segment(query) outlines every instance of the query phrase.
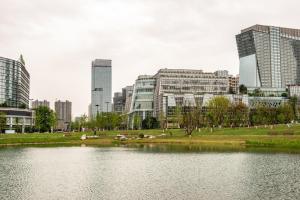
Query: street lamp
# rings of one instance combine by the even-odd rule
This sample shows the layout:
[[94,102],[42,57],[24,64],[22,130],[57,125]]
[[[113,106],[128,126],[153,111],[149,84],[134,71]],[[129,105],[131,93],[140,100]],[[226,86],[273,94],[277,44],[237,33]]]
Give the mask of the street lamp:
[[99,108],[98,110],[99,105],[98,104],[94,105],[97,107],[97,115],[99,112]]
[[111,102],[105,102],[107,106],[107,113],[108,111],[108,104]]

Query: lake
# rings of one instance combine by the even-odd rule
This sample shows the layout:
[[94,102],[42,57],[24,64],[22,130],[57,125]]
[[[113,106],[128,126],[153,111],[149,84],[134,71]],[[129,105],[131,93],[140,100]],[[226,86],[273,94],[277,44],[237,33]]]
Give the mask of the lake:
[[118,147],[20,147],[0,148],[0,199],[73,199],[109,199],[113,200],[124,199],[134,200],[139,199],[215,199],[229,200],[236,199],[300,199],[300,154],[252,152],[218,151],[197,150],[188,148],[170,148],[166,146],[143,146],[138,148]]

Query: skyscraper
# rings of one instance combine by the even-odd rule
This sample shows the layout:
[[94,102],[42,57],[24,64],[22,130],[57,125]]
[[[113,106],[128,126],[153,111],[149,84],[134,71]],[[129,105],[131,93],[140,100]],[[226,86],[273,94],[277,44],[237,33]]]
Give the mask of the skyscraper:
[[97,114],[97,112],[111,112],[112,108],[111,102],[112,100],[112,75],[111,60],[97,59],[92,62],[92,71],[91,76],[92,74],[91,93],[91,113],[94,118]]
[[2,57],[0,57],[0,86],[1,90],[0,95],[0,104],[6,104],[6,106],[11,107],[17,108],[21,107],[25,108],[29,108],[29,98],[30,80],[30,76],[23,63],[19,61],[14,60]]
[[57,128],[58,129],[63,130],[67,130],[72,120],[72,104],[70,101],[66,101],[64,102],[59,100],[55,102],[55,110],[57,118],[57,123],[58,121]]
[[255,87],[270,88],[286,88],[286,86],[294,84],[300,84],[300,30],[294,29],[260,25],[255,25],[243,30],[236,37],[237,44],[240,61],[240,84],[244,84],[245,86],[255,88]]

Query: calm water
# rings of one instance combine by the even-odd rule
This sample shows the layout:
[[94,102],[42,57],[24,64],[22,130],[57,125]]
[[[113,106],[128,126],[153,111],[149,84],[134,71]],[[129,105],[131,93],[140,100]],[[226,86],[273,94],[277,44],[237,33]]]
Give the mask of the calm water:
[[283,154],[235,152],[218,153],[210,152],[170,151],[165,148],[141,148],[107,147],[103,148],[89,147],[68,147],[30,148],[0,148],[0,199],[80,199],[166,199],[242,199],[300,199],[300,154]]

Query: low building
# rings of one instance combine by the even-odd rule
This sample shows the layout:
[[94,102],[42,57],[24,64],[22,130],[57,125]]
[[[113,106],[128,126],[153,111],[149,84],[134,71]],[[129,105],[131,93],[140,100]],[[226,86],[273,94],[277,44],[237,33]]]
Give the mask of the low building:
[[291,97],[295,96],[299,98],[300,96],[300,85],[289,85],[288,88],[289,96]]
[[0,110],[0,112],[5,114],[6,120],[6,128],[5,133],[11,133],[20,132],[24,133],[26,129],[26,128],[33,127],[35,124],[35,113],[34,111],[29,109],[11,108],[7,108],[1,107]]
[[156,81],[154,96],[154,116],[158,118],[162,113],[163,107],[165,103],[165,96],[172,97],[174,100],[176,105],[181,105],[189,98],[193,99],[196,98],[201,98],[202,95],[207,94],[218,94],[220,95],[229,93],[229,78],[228,71],[224,70],[220,70],[213,73],[211,72],[204,72],[201,70],[179,69],[161,69],[154,77]]

